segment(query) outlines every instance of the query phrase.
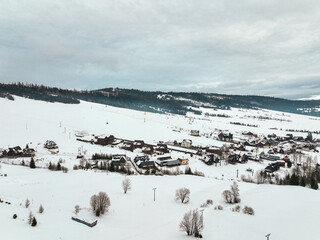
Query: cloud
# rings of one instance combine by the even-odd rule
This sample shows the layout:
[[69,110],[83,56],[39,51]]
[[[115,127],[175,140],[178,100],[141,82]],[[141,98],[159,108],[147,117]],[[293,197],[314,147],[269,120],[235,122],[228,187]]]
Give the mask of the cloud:
[[165,0],[161,1],[139,0],[97,0],[87,1],[81,0],[57,1],[41,0],[1,0],[0,5],[0,82],[23,81],[70,88],[82,88],[93,89],[107,87],[119,87],[136,88],[148,90],[183,91],[198,91],[237,94],[256,94],[292,98],[306,98],[319,94],[320,44],[320,1],[307,1],[291,0],[283,1],[273,0],[261,2],[249,0],[231,1],[205,0],[201,1]]

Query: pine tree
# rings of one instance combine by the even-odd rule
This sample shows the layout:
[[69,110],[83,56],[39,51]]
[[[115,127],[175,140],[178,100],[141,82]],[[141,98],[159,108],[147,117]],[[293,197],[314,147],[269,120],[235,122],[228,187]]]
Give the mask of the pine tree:
[[300,185],[301,186],[305,187],[306,185],[306,180],[304,176],[302,178],[301,176]]
[[57,169],[57,171],[61,171],[61,166],[60,162],[58,162]]
[[37,221],[35,217],[32,218],[31,226],[34,227],[37,225]]
[[44,207],[43,209],[42,203],[39,208],[39,213],[43,213],[44,211]]
[[317,178],[312,178],[311,181],[311,188],[316,190],[320,187],[318,187],[318,183],[316,179]]
[[35,162],[33,158],[31,158],[30,164],[30,168],[34,169],[35,168],[36,168]]
[[50,160],[48,168],[50,170],[52,170],[52,164]]

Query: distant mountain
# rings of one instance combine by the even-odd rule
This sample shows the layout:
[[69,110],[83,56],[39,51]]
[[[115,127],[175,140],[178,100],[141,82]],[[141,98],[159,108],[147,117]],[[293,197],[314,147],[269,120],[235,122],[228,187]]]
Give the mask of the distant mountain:
[[77,90],[70,90],[50,87],[39,85],[18,83],[16,84],[0,84],[0,97],[6,98],[14,100],[14,95],[37,100],[52,102],[57,102],[69,104],[78,104],[81,100],[109,105],[119,107],[151,112],[164,113],[172,113],[184,115],[188,112],[193,112],[197,114],[201,114],[199,107],[206,107],[218,109],[243,108],[252,109],[263,108],[272,110],[316,116],[320,116],[320,100],[290,100],[279,98],[261,96],[245,95],[229,95],[212,93],[178,92],[143,91],[131,89],[108,88],[90,91],[86,90],[81,91]]

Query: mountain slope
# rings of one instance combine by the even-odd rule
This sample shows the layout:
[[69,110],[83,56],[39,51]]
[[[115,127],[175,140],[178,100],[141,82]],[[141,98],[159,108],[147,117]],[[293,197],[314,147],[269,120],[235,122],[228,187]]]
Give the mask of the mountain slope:
[[207,107],[219,109],[228,109],[232,107],[253,109],[256,108],[263,108],[273,110],[317,116],[320,116],[320,100],[290,100],[278,98],[262,96],[242,95],[228,95],[211,93],[179,92],[163,92],[157,91],[153,92],[130,89],[108,88],[96,90],[88,91],[71,90],[41,86],[30,84],[0,84],[0,97],[5,97],[13,100],[13,95],[39,100],[51,102],[58,102],[72,104],[77,104],[81,100],[143,111],[165,113],[185,114],[189,111],[196,113],[201,113],[197,107]]

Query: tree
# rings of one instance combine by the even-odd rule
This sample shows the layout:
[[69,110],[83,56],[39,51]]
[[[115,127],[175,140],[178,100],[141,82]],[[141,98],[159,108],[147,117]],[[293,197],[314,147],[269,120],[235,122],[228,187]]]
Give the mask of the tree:
[[30,200],[27,198],[25,202],[25,206],[27,209],[30,205]]
[[222,195],[226,203],[233,203],[233,199],[232,192],[230,190],[227,190],[223,191]]
[[175,198],[176,200],[180,200],[183,203],[188,203],[190,199],[190,190],[187,188],[179,188],[181,189],[177,189],[175,194]]
[[239,191],[238,184],[236,182],[232,182],[234,183],[231,185],[231,190],[233,198],[233,203],[239,203],[241,200],[239,196],[241,195],[239,195]]
[[122,183],[122,188],[123,188],[125,195],[127,192],[127,191],[131,189],[131,180],[129,178],[125,178]]
[[44,211],[44,207],[43,209],[42,203],[39,208],[39,213],[43,213]]
[[318,187],[318,183],[316,179],[317,178],[312,178],[311,181],[311,188],[316,190],[320,187]]
[[181,230],[186,232],[188,236],[192,235],[199,238],[202,238],[201,232],[203,229],[203,221],[202,214],[199,213],[198,209],[194,209],[196,210],[191,210],[185,214],[182,220],[179,225],[179,226]]
[[31,226],[34,227],[37,225],[37,221],[35,217],[32,218]]
[[29,164],[30,168],[34,169],[35,168],[36,168],[35,162],[33,158],[31,158],[30,165]]
[[108,211],[109,206],[110,208],[111,202],[110,204],[110,199],[106,193],[104,192],[99,192],[99,194],[91,196],[90,203],[94,212],[95,212],[96,216],[100,216],[100,214],[103,214]]
[[31,226],[32,223],[32,219],[33,221],[34,216],[30,210],[28,218],[28,222]]
[[61,171],[61,166],[60,162],[58,162],[57,167],[57,171]]

